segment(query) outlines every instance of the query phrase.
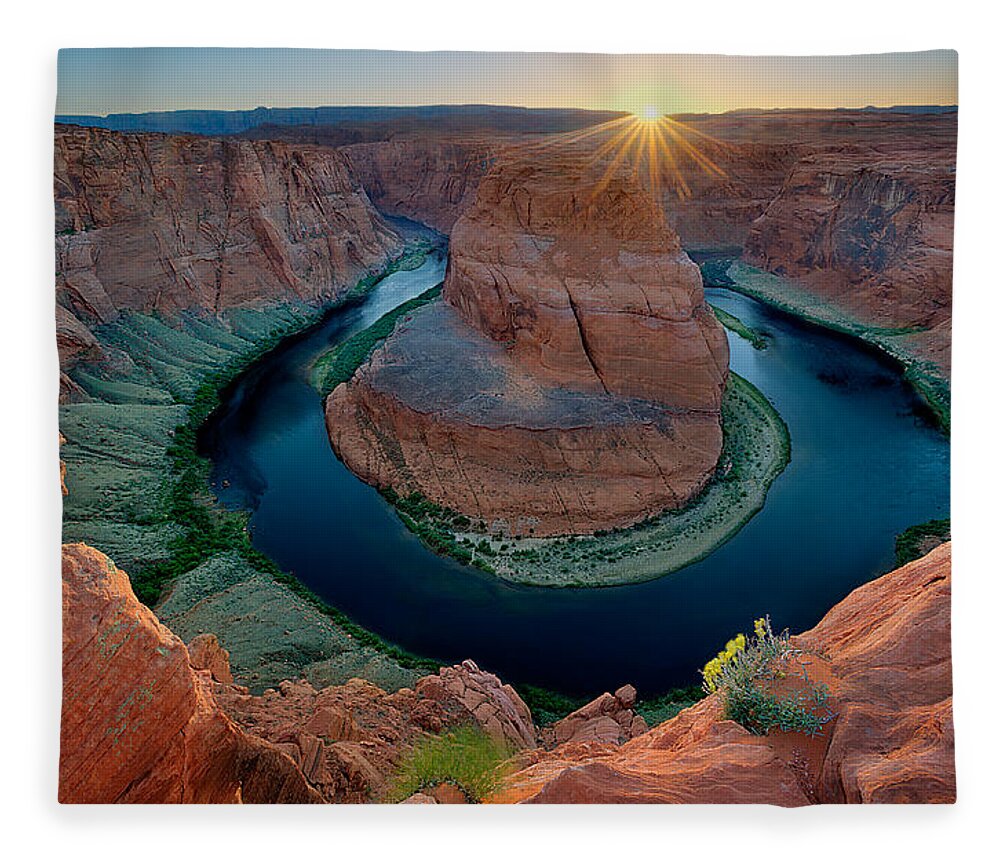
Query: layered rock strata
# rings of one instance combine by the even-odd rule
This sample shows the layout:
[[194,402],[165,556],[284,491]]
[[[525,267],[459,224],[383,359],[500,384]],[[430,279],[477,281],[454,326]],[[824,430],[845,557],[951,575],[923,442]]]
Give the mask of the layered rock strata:
[[184,644],[135,598],[126,575],[105,556],[81,543],[63,547],[63,700],[60,745],[59,800],[68,803],[146,803],[317,802],[321,800],[292,759],[275,746],[245,733],[221,710],[214,696],[211,670],[197,671]]
[[328,299],[402,250],[402,241],[375,209],[344,155],[337,150],[272,142],[149,134],[125,134],[90,128],[57,125],[55,135],[56,254],[59,339],[64,370],[78,359],[95,358],[96,344],[89,329],[114,320],[123,309],[168,314],[185,308],[216,312],[241,305]]
[[720,400],[727,374],[728,348],[724,333],[705,303],[698,269],[684,254],[658,206],[623,169],[605,174],[581,156],[564,154],[500,162],[480,184],[475,206],[455,223],[442,303],[426,306],[401,320],[393,334],[349,382],[337,388],[327,401],[327,423],[333,445],[349,467],[368,482],[406,494],[415,492],[484,522],[491,530],[514,534],[580,533],[632,523],[658,510],[681,506],[706,484],[721,452]]
[[942,148],[924,148],[915,143],[885,152],[855,146],[805,157],[795,164],[778,195],[751,228],[745,244],[744,259],[755,266],[795,280],[802,288],[831,302],[869,325],[892,329],[925,330],[930,333],[915,344],[916,352],[949,369],[955,179],[953,154]]
[[448,234],[461,214],[474,203],[479,183],[492,163],[497,145],[495,141],[473,135],[458,137],[397,137],[390,140],[345,146],[341,150],[373,202],[381,211],[417,220]]

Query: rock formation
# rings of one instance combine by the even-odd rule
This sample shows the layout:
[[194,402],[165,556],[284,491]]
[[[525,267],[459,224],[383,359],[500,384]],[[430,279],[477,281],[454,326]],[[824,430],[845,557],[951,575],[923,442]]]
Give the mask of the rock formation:
[[61,733],[60,801],[70,803],[141,802],[361,802],[379,798],[400,758],[420,735],[472,721],[515,751],[535,748],[537,740],[530,712],[515,690],[469,661],[422,678],[414,686],[390,694],[363,680],[317,690],[305,680],[287,681],[257,697],[233,681],[227,654],[213,634],[198,635],[186,646],[135,598],[127,577],[106,556],[81,543],[63,547],[63,713]]
[[722,703],[715,694],[620,747],[601,743],[565,743],[552,750],[524,754],[521,769],[494,798],[498,802],[569,803],[771,803],[790,807],[812,803],[860,803],[953,802],[955,798],[954,735],[951,713],[950,608],[951,548],[947,543],[920,559],[855,590],[825,616],[818,626],[793,640],[825,665],[836,717],[818,740],[774,731],[766,737],[752,735],[734,722],[722,720]]
[[[63,546],[64,694],[60,766],[61,802],[365,802],[382,797],[402,756],[419,737],[471,721],[507,744],[516,756],[515,770],[492,800],[496,802],[609,803],[654,802],[689,803],[763,802],[789,806],[811,803],[952,802],[955,794],[950,657],[950,543],[852,593],[827,614],[816,628],[792,640],[807,651],[830,686],[835,718],[815,740],[796,733],[756,736],[722,717],[722,706],[716,694],[650,730],[635,712],[636,692],[631,686],[607,693],[539,733],[526,706],[513,689],[469,660],[418,680],[414,686],[390,694],[363,680],[318,690],[304,680],[289,680],[257,697],[232,681],[226,653],[211,634],[197,637],[187,647],[134,598],[126,575],[101,553],[79,544]],[[412,802],[451,802],[431,791]]]
[[99,357],[90,327],[114,320],[122,309],[170,313],[191,307],[213,313],[236,306],[272,302],[314,301],[333,297],[370,269],[378,268],[402,249],[402,241],[374,208],[344,155],[336,150],[271,142],[148,134],[125,134],[90,128],[57,125],[55,136],[56,251],[59,342],[64,370],[77,360]]
[[670,190],[663,197],[668,216],[687,249],[741,251],[744,261],[790,280],[789,288],[801,292],[805,304],[818,297],[870,327],[924,329],[907,337],[903,349],[914,356],[932,361],[947,377],[950,373],[952,236],[954,219],[957,113],[883,113],[867,111],[783,111],[771,113],[686,117],[693,141],[721,170],[721,174],[707,173],[696,163],[680,162],[680,176],[690,193],[679,197]]
[[448,234],[460,215],[474,203],[479,182],[491,164],[496,144],[487,139],[475,137],[449,138],[422,137],[397,137],[390,140],[345,146],[341,150],[374,204],[382,211],[418,220]]
[[914,144],[881,152],[857,145],[805,157],[796,163],[780,192],[750,230],[743,257],[752,264],[792,279],[873,327],[938,329],[919,350],[945,369],[949,367],[955,177],[953,151]]
[[337,453],[363,480],[404,493],[416,492],[486,523],[490,529],[515,534],[578,533],[632,523],[661,509],[680,506],[700,490],[713,471],[721,449],[720,401],[727,373],[728,348],[724,333],[704,301],[698,269],[684,254],[658,206],[625,169],[603,173],[577,152],[501,160],[480,184],[476,204],[453,228],[443,303],[427,306],[405,318],[350,382],[337,388],[327,402],[327,425]]
[[222,711],[213,696],[211,674],[195,670],[184,644],[135,599],[127,577],[105,556],[81,543],[63,547],[63,704],[60,740],[59,801],[67,803],[141,803],[318,802],[321,796],[310,787],[291,758],[272,745],[244,733]]
[[546,732],[551,745],[570,743],[598,742],[619,745],[648,731],[648,727],[643,717],[634,711],[638,693],[632,685],[624,685],[613,694],[605,693],[552,725]]

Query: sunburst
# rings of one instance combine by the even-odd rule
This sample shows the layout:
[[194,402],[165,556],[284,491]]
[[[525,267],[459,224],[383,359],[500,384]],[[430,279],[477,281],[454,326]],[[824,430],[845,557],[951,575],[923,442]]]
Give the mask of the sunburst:
[[516,147],[522,149],[593,146],[590,158],[592,165],[603,165],[603,173],[592,191],[595,195],[604,190],[617,171],[627,164],[631,166],[635,176],[658,198],[662,191],[671,190],[681,199],[690,197],[692,192],[683,171],[691,165],[707,175],[724,179],[726,172],[705,150],[707,143],[714,150],[726,150],[728,145],[678,120],[660,113],[655,106],[647,105],[635,113],[631,113],[607,122],[574,131],[549,136],[544,140]]

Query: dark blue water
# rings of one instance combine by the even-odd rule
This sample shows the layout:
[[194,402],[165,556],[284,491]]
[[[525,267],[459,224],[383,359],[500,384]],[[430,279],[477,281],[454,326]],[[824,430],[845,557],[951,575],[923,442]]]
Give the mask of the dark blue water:
[[843,337],[832,335],[740,295],[721,289],[706,290],[710,300],[771,336],[769,349],[760,352],[731,334],[732,367],[769,396],[790,427],[793,461],[773,486],[764,509],[728,543],[704,560],[654,582],[606,589],[556,590],[512,585],[431,554],[412,536],[375,491],[358,480],[334,457],[325,432],[321,402],[306,378],[316,355],[442,279],[444,262],[439,256],[415,272],[400,272],[383,281],[363,307],[337,312],[316,329],[290,341],[255,365],[231,387],[201,435],[202,448],[215,462],[214,482],[231,482],[220,494],[225,505],[252,509],[254,545],[356,621],[416,653],[449,661],[471,658],[511,682],[536,684],[575,694],[593,694],[631,681],[645,697],[697,680],[696,671],[736,631],[749,629],[753,618],[769,612],[777,628],[806,629],[852,589],[892,567],[894,536],[906,526],[949,513],[949,444],[931,425],[915,396],[888,362]]

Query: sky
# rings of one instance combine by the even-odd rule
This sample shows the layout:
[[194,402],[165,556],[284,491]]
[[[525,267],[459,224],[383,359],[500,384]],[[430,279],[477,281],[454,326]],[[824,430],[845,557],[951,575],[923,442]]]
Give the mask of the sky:
[[152,48],[148,49],[63,49],[59,55],[57,113],[94,115],[184,109],[237,109],[358,105],[496,104],[532,107],[569,107],[640,112],[654,107],[659,113],[718,112],[742,108],[851,107],[957,103],[957,53],[950,51],[826,57],[747,57],[712,55],[644,55],[465,52],[405,52],[358,50]]

